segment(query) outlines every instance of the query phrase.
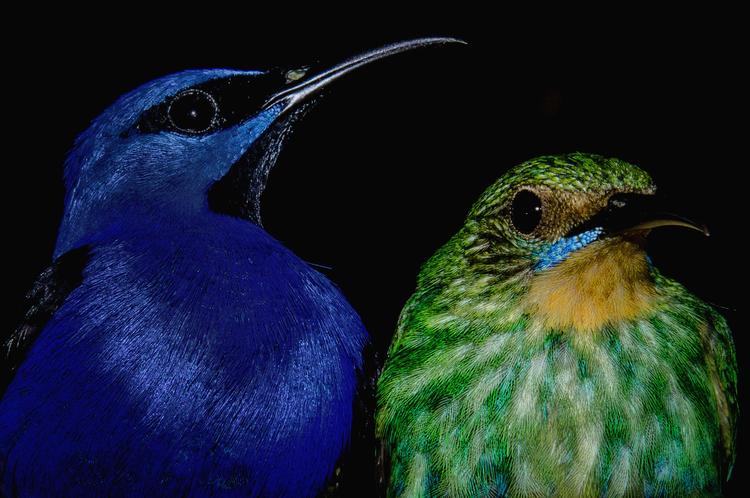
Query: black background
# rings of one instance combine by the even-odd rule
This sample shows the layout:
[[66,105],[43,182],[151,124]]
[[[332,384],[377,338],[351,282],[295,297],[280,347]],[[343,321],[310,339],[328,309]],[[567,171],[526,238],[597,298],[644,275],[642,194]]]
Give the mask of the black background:
[[[664,26],[614,28],[607,23],[570,25],[562,21],[515,30],[511,19],[500,25],[462,27],[446,24],[428,28],[396,29],[388,23],[369,28],[303,30],[282,22],[262,34],[252,25],[215,26],[207,33],[207,18],[166,29],[145,22],[120,30],[87,27],[47,32],[40,48],[11,55],[4,108],[13,130],[5,133],[6,271],[6,330],[20,318],[22,297],[37,273],[49,263],[62,207],[62,162],[76,135],[116,97],[151,79],[178,70],[198,67],[291,68],[317,61],[329,63],[385,43],[429,34],[463,37],[470,45],[423,49],[372,65],[339,81],[298,126],[272,173],[262,206],[265,228],[305,260],[332,268],[323,271],[342,288],[378,341],[386,342],[414,285],[419,265],[457,230],[472,203],[487,186],[511,166],[537,155],[581,151],[618,157],[641,166],[653,175],[661,192],[711,228],[709,239],[688,231],[666,229],[651,236],[650,253],[657,267],[718,307],[729,320],[735,335],[743,394],[749,367],[745,296],[740,283],[746,260],[745,209],[747,156],[741,152],[746,141],[745,86],[741,79],[746,59],[731,26],[700,18],[686,25],[669,18],[675,30],[664,31]],[[744,418],[740,427],[739,453],[730,492],[736,493],[747,467]]]

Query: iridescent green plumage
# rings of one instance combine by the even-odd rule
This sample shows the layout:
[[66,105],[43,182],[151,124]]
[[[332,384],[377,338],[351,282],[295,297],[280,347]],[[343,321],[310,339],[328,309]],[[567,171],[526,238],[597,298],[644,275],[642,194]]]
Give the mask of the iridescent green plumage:
[[[390,458],[390,494],[396,496],[670,496],[717,494],[731,467],[736,413],[736,368],[731,334],[721,315],[650,265],[639,243],[630,236],[613,235],[575,251],[553,269],[540,269],[539,262],[551,245],[599,211],[613,193],[654,193],[651,179],[642,170],[621,161],[581,154],[534,159],[510,171],[483,195],[471,211],[464,227],[423,266],[415,293],[406,304],[378,388],[378,429]],[[545,202],[545,214],[537,230],[528,236],[518,232],[511,221],[510,203],[520,188],[532,188]]]

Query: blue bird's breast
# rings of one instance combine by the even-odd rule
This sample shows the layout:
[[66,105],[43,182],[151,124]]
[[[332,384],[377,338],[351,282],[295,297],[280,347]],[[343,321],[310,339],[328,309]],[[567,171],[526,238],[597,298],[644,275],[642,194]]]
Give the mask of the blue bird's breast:
[[85,270],[83,284],[73,291],[36,341],[0,403],[0,459],[3,488],[31,495],[252,495],[304,496],[314,494],[328,478],[349,438],[356,382],[367,337],[361,321],[334,286],[260,229],[243,221],[218,216],[203,225],[122,227],[91,242],[93,256]]

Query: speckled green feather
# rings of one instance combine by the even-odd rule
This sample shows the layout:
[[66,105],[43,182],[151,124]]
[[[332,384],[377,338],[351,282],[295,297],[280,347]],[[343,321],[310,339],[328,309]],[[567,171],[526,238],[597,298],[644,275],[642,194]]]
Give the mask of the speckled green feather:
[[[391,496],[683,496],[719,494],[731,466],[736,415],[736,368],[731,334],[723,318],[709,306],[649,265],[643,280],[645,302],[632,317],[608,319],[592,330],[548,326],[527,303],[530,288],[543,271],[535,269],[539,254],[572,226],[587,219],[612,192],[654,192],[650,177],[640,169],[624,162],[581,153],[534,159],[511,170],[485,192],[472,209],[463,228],[425,264],[419,276],[417,290],[405,305],[378,388],[377,428],[389,455]],[[509,218],[509,204],[517,190],[528,185],[546,193],[551,214],[537,233],[528,238],[516,232]],[[592,244],[620,244],[617,240]]]

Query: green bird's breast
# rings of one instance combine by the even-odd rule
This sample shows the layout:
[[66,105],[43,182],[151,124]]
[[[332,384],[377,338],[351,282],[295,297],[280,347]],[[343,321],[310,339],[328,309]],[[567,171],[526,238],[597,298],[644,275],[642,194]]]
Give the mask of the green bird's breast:
[[[654,273],[654,292],[647,311],[637,317],[605,324],[585,333],[557,328],[530,315],[514,282],[500,284],[487,277],[466,282],[460,278],[444,288],[419,290],[407,305],[378,388],[378,429],[391,457],[391,494],[398,496],[675,496],[717,494],[727,469],[722,467],[728,452],[734,368],[731,345],[721,345],[728,332],[720,316],[677,284]],[[717,337],[715,323],[719,320],[723,332]]]

